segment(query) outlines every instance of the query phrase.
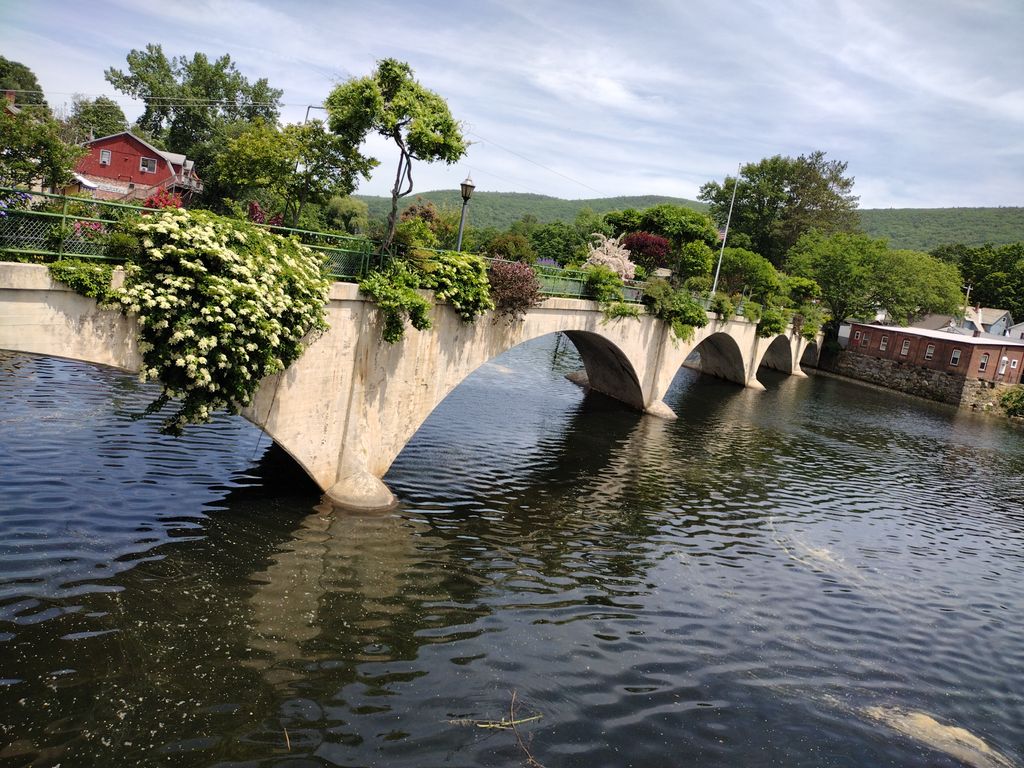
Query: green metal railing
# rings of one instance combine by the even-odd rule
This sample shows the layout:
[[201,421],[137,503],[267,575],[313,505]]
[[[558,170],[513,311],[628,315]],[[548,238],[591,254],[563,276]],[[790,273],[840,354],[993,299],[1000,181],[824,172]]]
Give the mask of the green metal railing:
[[[125,218],[156,210],[122,203],[0,187],[0,253],[46,261],[73,258],[113,261],[105,252],[107,235]],[[326,276],[339,281],[358,281],[383,262],[374,243],[365,238],[277,226],[257,225],[273,229],[277,233],[294,238],[325,256],[324,271]],[[586,272],[539,265],[536,269],[543,296],[587,299]],[[624,301],[638,303],[642,294],[640,283],[627,280],[623,289]],[[488,265],[499,260],[483,257]]]

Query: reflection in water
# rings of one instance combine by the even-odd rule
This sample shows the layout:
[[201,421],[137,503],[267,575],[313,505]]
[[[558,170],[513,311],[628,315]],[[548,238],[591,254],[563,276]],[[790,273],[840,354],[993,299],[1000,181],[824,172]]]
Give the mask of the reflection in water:
[[463,724],[507,717],[512,695],[542,717],[521,727],[535,757],[545,765],[849,765],[931,766],[1020,764],[1024,647],[1020,642],[1024,590],[1021,432],[1013,427],[833,380],[761,375],[768,391],[754,392],[681,371],[666,401],[681,417],[673,422],[643,417],[563,380],[580,363],[570,348],[550,340],[521,347],[482,369],[440,406],[385,478],[404,501],[397,511],[364,515],[336,513],[287,457],[241,420],[228,419],[176,441],[156,435],[153,422],[128,417],[149,402],[147,390],[119,373],[20,355],[0,358],[0,497],[8,501],[0,516],[0,764],[20,766],[523,765],[524,756],[512,734]]

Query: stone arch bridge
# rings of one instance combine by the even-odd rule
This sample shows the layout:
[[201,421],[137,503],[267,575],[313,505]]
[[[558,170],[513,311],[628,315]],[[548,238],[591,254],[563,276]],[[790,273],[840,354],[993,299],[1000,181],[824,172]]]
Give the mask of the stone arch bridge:
[[[333,283],[327,309],[328,331],[311,343],[301,358],[283,373],[265,379],[244,416],[258,426],[295,459],[335,503],[364,509],[383,508],[395,503],[393,495],[380,479],[429,414],[457,385],[482,364],[521,343],[560,331],[576,346],[586,368],[572,378],[635,409],[660,418],[676,418],[662,399],[681,365],[694,349],[699,351],[701,371],[749,387],[763,389],[755,374],[761,365],[802,377],[799,364],[809,343],[790,329],[775,338],[759,339],[754,324],[741,319],[711,321],[687,342],[676,340],[665,323],[650,316],[607,320],[594,301],[549,298],[513,325],[487,315],[467,325],[447,306],[436,306],[431,313],[432,329],[421,333],[409,328],[403,341],[392,346],[381,341],[380,321],[373,303],[359,294],[355,284]],[[99,309],[95,302],[50,279],[46,266],[0,263],[0,349],[63,357],[138,372],[140,362],[134,321],[116,311]]]

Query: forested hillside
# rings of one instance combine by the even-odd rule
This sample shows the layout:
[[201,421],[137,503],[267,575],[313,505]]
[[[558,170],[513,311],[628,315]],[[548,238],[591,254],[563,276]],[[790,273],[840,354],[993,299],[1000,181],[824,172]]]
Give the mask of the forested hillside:
[[[927,251],[944,244],[959,243],[970,245],[1005,244],[1024,241],[1024,207],[1001,207],[997,208],[890,209],[862,209],[858,211],[864,232],[874,237],[888,237],[891,247]],[[664,196],[628,196],[575,200],[567,200],[535,194],[487,192],[478,191],[473,194],[467,221],[472,227],[505,229],[525,215],[531,215],[542,223],[556,221],[572,222],[580,211],[587,208],[599,213],[630,208],[641,210],[662,203],[673,203],[706,212],[708,206],[698,201]],[[400,202],[402,209],[419,198],[431,201],[439,207],[461,208],[462,201],[458,190],[435,190],[409,196]],[[386,218],[391,198],[358,195],[354,197],[367,203],[371,218]]]
[[[557,221],[572,222],[580,211],[589,208],[597,213],[633,208],[639,210],[663,203],[671,203],[704,211],[708,207],[700,202],[679,198],[663,196],[625,196],[593,199],[567,200],[535,194],[486,192],[476,191],[472,196],[467,220],[470,225],[480,228],[491,227],[505,229],[525,215],[532,215],[541,223]],[[418,198],[432,202],[439,207],[448,206],[458,209],[463,204],[459,190],[436,190],[411,195],[400,200],[400,208],[404,209]],[[355,195],[357,199],[364,201],[368,205],[371,218],[385,218],[390,208],[390,198]]]
[[956,243],[979,245],[990,243],[998,245],[1024,241],[1024,207],[1001,207],[995,208],[890,209],[863,209],[859,211],[862,227],[867,234],[876,237],[888,237],[891,247],[929,251],[938,245]]

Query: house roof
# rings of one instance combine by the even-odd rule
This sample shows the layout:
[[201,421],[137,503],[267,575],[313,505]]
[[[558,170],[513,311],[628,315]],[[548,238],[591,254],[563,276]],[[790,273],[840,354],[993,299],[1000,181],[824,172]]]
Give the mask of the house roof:
[[910,325],[911,328],[918,328],[938,330],[950,327],[951,325],[955,326],[955,319],[953,315],[943,314],[928,314]]
[[986,333],[975,336],[962,335],[963,329],[956,329],[952,331],[913,327],[901,327],[878,325],[859,322],[855,324],[874,330],[897,332],[929,338],[948,341],[952,338],[958,342],[973,345],[1001,345],[1017,347],[1024,347],[1024,339],[1015,339],[1010,337]]
[[996,322],[1005,316],[1009,316],[1011,324],[1013,319],[1009,311],[1004,309],[985,307],[968,307],[965,313],[965,319],[974,321],[982,325],[990,325]]

